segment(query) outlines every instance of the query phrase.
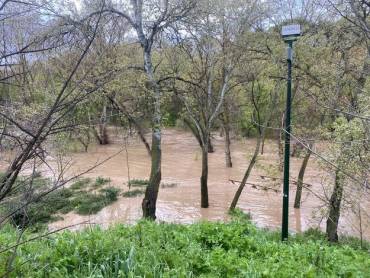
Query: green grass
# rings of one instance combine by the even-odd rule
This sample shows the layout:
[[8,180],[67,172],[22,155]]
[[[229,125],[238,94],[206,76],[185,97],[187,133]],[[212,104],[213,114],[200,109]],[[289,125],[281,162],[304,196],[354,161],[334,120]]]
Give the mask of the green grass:
[[[148,186],[149,182],[149,180],[145,179],[133,179],[129,181],[128,184],[131,187],[144,187]],[[177,186],[177,184],[175,183],[161,183],[161,188],[172,188]]]
[[109,179],[111,178],[97,177],[94,184],[93,183],[93,187],[97,188],[98,187],[102,187],[100,186],[107,184],[108,182],[109,184],[111,180]]
[[139,196],[144,194],[146,192],[142,189],[136,189],[128,191],[127,191],[123,193],[122,194],[123,197],[130,198]]
[[[94,182],[89,178],[82,178],[73,183],[70,187],[58,189],[48,194],[39,200],[33,202],[27,206],[26,210],[18,210],[11,218],[11,223],[15,226],[23,226],[31,227],[35,230],[40,230],[44,229],[47,223],[63,218],[61,215],[72,211],[84,215],[96,213],[106,206],[117,200],[119,193],[119,189],[111,186],[103,188],[94,193],[91,192],[110,182],[109,178],[98,177]],[[25,201],[25,193],[30,191],[30,178],[18,177],[14,186],[8,198],[2,201],[0,205],[0,215],[6,215],[12,212],[21,206]],[[39,173],[35,173],[32,182],[32,193],[34,196],[51,188],[51,180],[47,178],[43,178]]]
[[105,197],[109,202],[113,202],[117,200],[118,194],[120,190],[118,188],[112,187],[108,187],[106,188],[102,189],[99,191],[103,193],[104,195],[105,193]]
[[100,190],[99,193],[81,192],[72,200],[75,210],[78,214],[85,215],[94,214],[98,212],[103,208],[117,200],[118,192],[119,194],[119,189],[113,187],[109,187]]
[[[17,226],[25,224],[27,226],[37,225],[41,225],[47,223],[51,221],[56,220],[55,214],[59,213],[66,213],[74,209],[69,199],[73,194],[70,189],[60,189],[50,193],[43,198],[39,201],[29,205],[26,212],[21,210],[14,214],[12,218],[12,223]],[[17,200],[15,200],[6,204],[7,208],[7,211],[12,211],[19,205]]]
[[74,183],[70,186],[70,189],[75,190],[87,189],[85,188],[91,183],[91,179],[89,178],[83,178],[81,179],[80,179]]
[[149,184],[149,180],[139,179],[133,179],[129,181],[128,184],[131,187],[145,187]]
[[[89,229],[79,232],[65,232],[19,246],[12,277],[207,277],[370,277],[370,257],[368,252],[346,244],[331,245],[321,238],[321,234],[313,233],[295,236],[291,236],[287,243],[280,242],[280,233],[258,229],[246,218],[237,217],[229,223],[216,223],[204,222],[188,225],[171,224],[142,221],[132,226],[117,225],[106,230],[98,228]],[[17,241],[14,229],[5,226],[0,232],[0,240],[3,249]],[[11,252],[0,252],[0,276],[4,271],[4,265]]]

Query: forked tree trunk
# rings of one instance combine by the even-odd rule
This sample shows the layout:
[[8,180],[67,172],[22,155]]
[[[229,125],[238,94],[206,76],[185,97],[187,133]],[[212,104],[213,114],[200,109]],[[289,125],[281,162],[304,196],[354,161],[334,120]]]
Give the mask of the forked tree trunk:
[[[306,168],[311,154],[311,151],[309,150],[308,149],[304,158],[299,172],[297,184],[297,188],[295,197],[294,208],[300,208],[301,202],[301,198],[303,186],[303,181],[305,173]],[[309,147],[312,148],[312,144],[310,144]]]
[[207,208],[209,207],[208,196],[208,146],[203,146],[202,149],[202,172],[200,180],[201,184],[201,207],[203,208]]
[[340,210],[343,192],[343,180],[340,172],[337,169],[335,176],[335,183],[332,195],[331,195],[329,207],[329,214],[326,225],[326,235],[329,241],[332,242],[337,242],[338,240],[338,226],[340,215]]

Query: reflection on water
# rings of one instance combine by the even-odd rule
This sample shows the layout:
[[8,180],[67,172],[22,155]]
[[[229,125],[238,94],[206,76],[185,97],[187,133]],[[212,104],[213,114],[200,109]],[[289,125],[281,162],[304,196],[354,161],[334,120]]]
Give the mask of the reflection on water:
[[[177,187],[160,189],[157,207],[157,216],[159,221],[182,223],[191,223],[202,219],[213,220],[228,220],[227,210],[237,188],[237,184],[232,184],[229,180],[241,180],[255,146],[255,140],[251,139],[234,142],[232,148],[233,168],[226,168],[223,148],[224,144],[222,138],[216,136],[213,141],[216,152],[209,154],[209,193],[210,207],[206,209],[200,208],[200,189],[201,153],[196,141],[190,133],[173,130],[165,130],[163,137],[162,175],[164,183],[176,183]],[[261,190],[259,186],[246,186],[238,203],[238,207],[250,214],[258,226],[277,228],[281,225],[281,208],[282,198],[280,190],[280,180],[262,179],[261,175],[281,178],[281,174],[276,168],[278,161],[275,141],[267,141],[264,155],[260,156],[249,182],[253,184],[271,187],[277,186],[279,193],[269,190]],[[112,223],[132,223],[141,217],[141,197],[129,198],[120,197],[118,201],[102,210],[95,215],[87,216],[82,216],[71,213],[63,216],[64,220],[55,222],[49,226],[53,229],[86,221],[106,226]],[[291,185],[290,199],[291,203],[289,228],[293,231],[299,232],[317,224],[320,216],[313,218],[313,213],[324,203],[308,191],[304,191],[302,198],[302,206],[300,210],[293,209],[294,193],[294,185]],[[110,146],[92,146],[87,153],[78,153],[72,154],[73,163],[68,174],[77,173],[120,150],[124,146],[122,141],[118,136]],[[111,178],[111,184],[127,191],[127,171],[126,154],[123,152],[86,175],[92,177],[102,176]],[[130,177],[144,179],[148,177],[150,169],[150,160],[145,149],[140,141],[133,139],[128,144],[128,154]],[[305,177],[305,182],[313,185],[311,189],[316,194],[322,194],[322,175],[316,162],[313,158],[309,163]],[[348,214],[342,213],[341,232],[358,233],[353,223],[353,218]],[[302,159],[292,157],[291,170],[291,177],[296,179]],[[368,237],[370,234],[369,227],[362,223]]]

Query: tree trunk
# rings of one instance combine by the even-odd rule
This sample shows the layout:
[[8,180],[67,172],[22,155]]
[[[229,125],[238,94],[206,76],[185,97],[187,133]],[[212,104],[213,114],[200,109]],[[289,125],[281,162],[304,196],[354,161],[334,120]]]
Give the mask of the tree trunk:
[[224,126],[225,132],[225,157],[226,167],[230,168],[232,167],[232,163],[230,147],[231,142],[230,139],[230,131],[228,126],[226,125]]
[[232,166],[231,152],[230,147],[231,143],[230,138],[230,130],[229,111],[226,103],[224,103],[224,113],[221,114],[221,121],[223,128],[224,129],[222,129],[225,136],[225,157],[226,167],[231,168]]
[[[256,162],[259,152],[262,141],[265,136],[266,128],[267,124],[270,120],[272,113],[270,113],[268,117],[267,116],[262,126],[260,122],[258,126],[261,126],[261,130],[260,135],[257,140],[255,150],[252,158],[247,169],[241,182],[238,189],[235,194],[229,209],[230,211],[234,210],[236,206],[242,192],[244,188],[252,170]],[[275,87],[271,102],[270,111],[272,111],[275,107],[277,95],[277,88],[279,87]]]
[[95,131],[95,135],[100,145],[105,145],[109,144],[109,142],[107,130],[107,109],[106,105],[104,105],[100,119],[100,123],[98,125],[98,131]]
[[208,144],[207,142],[208,148],[208,153],[212,153],[214,152],[214,148],[212,144],[211,138],[211,134],[209,132],[208,137]]
[[261,147],[261,153],[259,154],[263,155],[264,154],[264,150],[266,135],[266,133],[264,133],[262,138]]
[[[303,181],[306,168],[312,151],[308,150],[304,158],[299,172],[297,184],[297,188],[295,197],[294,208],[300,208],[301,202],[301,198],[303,185]],[[312,146],[310,143],[309,147],[312,148]]]
[[161,135],[160,130],[156,129],[158,130],[153,131],[152,138],[151,164],[151,171],[149,183],[146,189],[145,196],[142,202],[143,217],[154,220],[156,219],[156,205],[159,187],[161,180]]
[[338,234],[337,232],[340,215],[340,209],[343,192],[343,182],[341,174],[337,169],[335,176],[335,183],[332,195],[331,196],[330,200],[329,215],[327,221],[326,231],[326,235],[329,241],[332,242],[337,242],[338,240]]
[[[241,182],[238,189],[235,194],[229,209],[232,210],[234,210],[236,206],[242,192],[244,188],[252,170],[254,166],[258,156],[261,143],[262,139],[262,135],[258,137],[254,153],[252,158],[247,169]],[[264,132],[264,127],[262,132],[263,134]]]
[[209,207],[208,196],[208,152],[208,145],[202,148],[202,172],[200,180],[201,182],[201,207],[203,208],[207,208]]
[[150,83],[151,89],[154,94],[154,108],[152,124],[152,137],[151,160],[151,170],[149,182],[148,186],[147,186],[144,198],[142,202],[143,217],[154,220],[156,219],[156,205],[160,182],[161,182],[161,111],[160,107],[161,103],[161,96],[160,89],[157,83],[154,78],[153,69],[151,60],[151,56],[150,52],[144,51],[144,66]]

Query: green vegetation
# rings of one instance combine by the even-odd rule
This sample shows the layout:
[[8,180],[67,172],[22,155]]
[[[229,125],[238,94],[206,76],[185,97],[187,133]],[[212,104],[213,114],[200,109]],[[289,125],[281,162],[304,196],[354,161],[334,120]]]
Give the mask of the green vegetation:
[[[14,225],[19,226],[24,225],[28,226],[44,224],[48,222],[57,220],[58,219],[54,214],[61,213],[66,213],[74,209],[70,200],[73,193],[70,189],[61,189],[50,193],[40,200],[29,205],[27,211],[23,211],[21,210],[14,214],[12,218]],[[12,202],[7,202],[7,210],[11,211],[17,206]]]
[[[128,184],[131,187],[144,187],[148,186],[149,182],[149,180],[145,179],[133,179],[129,181]],[[172,188],[177,186],[177,184],[175,183],[161,183],[161,188]]]
[[[189,225],[168,224],[143,221],[133,226],[117,226],[104,230],[96,228],[78,232],[65,232],[46,238],[33,241],[19,247],[11,277],[177,277],[370,277],[370,257],[368,253],[348,244],[329,245],[319,232],[292,236],[287,244],[281,242],[279,233],[257,229],[247,218],[236,217],[229,223],[213,223],[205,222]],[[14,229],[7,228],[0,230],[0,238],[3,248],[7,248],[7,244],[15,241],[16,235]],[[0,267],[4,267],[7,258],[11,252],[7,251],[0,254]],[[5,269],[1,269],[0,273],[4,273]]]
[[[37,229],[42,228],[46,223],[57,220],[61,218],[60,214],[65,214],[72,211],[82,215],[95,214],[103,208],[117,200],[119,189],[112,186],[100,189],[98,192],[93,192],[96,187],[107,183],[111,180],[99,176],[93,184],[91,178],[83,178],[77,181],[67,188],[63,188],[53,191],[37,201],[33,202],[28,206],[26,211],[20,210],[12,216],[12,223],[16,226],[31,226]],[[7,213],[11,212],[19,206],[23,201],[23,194],[29,186],[29,181],[21,177],[17,181],[11,195],[13,198],[2,203],[1,211]],[[36,194],[50,188],[50,180],[37,175],[33,180],[32,186]]]
[[83,178],[79,180],[74,183],[70,186],[70,189],[75,190],[85,189],[91,182],[91,179],[89,178]]
[[94,184],[93,183],[93,187],[102,187],[100,186],[107,184],[108,182],[109,184],[111,180],[109,179],[111,178],[97,177]]
[[136,189],[128,191],[127,191],[123,193],[122,194],[123,197],[127,197],[127,198],[140,196],[141,195],[145,193],[146,192],[142,189]]
[[149,181],[150,180],[144,179],[133,179],[129,181],[128,184],[131,187],[146,187],[148,185]]
[[96,213],[100,211],[101,209],[115,201],[117,198],[118,191],[116,191],[114,197],[110,196],[104,192],[103,193],[105,194],[98,194],[87,192],[83,192],[75,197],[73,200],[73,203],[77,213],[83,215],[95,214]]

